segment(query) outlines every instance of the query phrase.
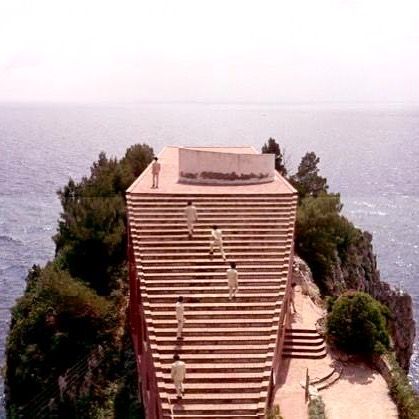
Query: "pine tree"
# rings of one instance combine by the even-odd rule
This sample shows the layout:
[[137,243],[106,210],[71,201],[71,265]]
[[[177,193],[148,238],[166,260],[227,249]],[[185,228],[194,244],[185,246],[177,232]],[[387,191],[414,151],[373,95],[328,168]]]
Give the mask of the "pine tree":
[[328,187],[326,178],[319,176],[319,170],[318,165],[320,160],[314,152],[308,152],[302,159],[296,174],[291,177],[290,180],[293,185],[298,191],[300,199],[309,196],[316,197],[323,193],[327,193]]
[[287,175],[287,171],[285,163],[284,154],[283,154],[279,145],[274,138],[269,138],[267,142],[263,145],[262,149],[262,153],[267,154],[274,154],[275,156],[275,168],[282,176],[286,176]]

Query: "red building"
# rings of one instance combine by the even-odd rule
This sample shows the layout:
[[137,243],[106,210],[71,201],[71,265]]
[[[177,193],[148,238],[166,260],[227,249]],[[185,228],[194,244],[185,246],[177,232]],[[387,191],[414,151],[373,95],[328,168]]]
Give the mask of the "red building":
[[[281,363],[282,346],[288,309],[294,228],[297,202],[296,191],[275,171],[273,155],[258,155],[251,147],[185,149],[167,146],[160,155],[161,170],[158,189],[152,188],[151,171],[148,167],[127,191],[130,267],[130,321],[137,362],[140,392],[148,418],[197,418],[263,418],[272,396]],[[174,353],[178,353],[186,365],[185,393],[181,401],[177,399],[170,373]],[[227,263],[216,249],[213,258],[208,254],[210,229],[215,223],[222,230]],[[239,275],[239,290],[235,299],[229,300],[226,272],[229,260],[236,262]],[[183,295],[186,318],[182,340],[176,339],[175,301]],[[193,239],[188,237],[184,209],[190,199],[199,211]]]

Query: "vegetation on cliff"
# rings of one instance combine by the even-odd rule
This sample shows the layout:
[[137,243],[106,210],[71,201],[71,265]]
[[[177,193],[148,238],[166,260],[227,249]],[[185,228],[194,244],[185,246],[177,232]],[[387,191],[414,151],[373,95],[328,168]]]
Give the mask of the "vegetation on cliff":
[[328,287],[327,278],[332,272],[334,266],[338,260],[343,261],[347,261],[348,250],[351,245],[355,245],[361,234],[360,230],[356,229],[341,213],[342,206],[339,195],[323,193],[317,197],[311,196],[302,198],[300,205],[298,206],[295,239],[295,247],[297,252],[309,265],[312,271],[317,284],[324,294],[330,294],[331,290]]
[[[127,150],[126,155],[120,160],[107,158],[103,152],[92,166],[90,177],[85,177],[78,183],[70,179],[67,185],[58,192],[63,209],[56,236],[56,258],[43,268],[34,266],[28,275],[25,294],[16,304],[12,312],[12,320],[6,349],[7,365],[6,377],[7,391],[7,409],[9,417],[25,417],[35,398],[45,389],[51,389],[44,397],[54,396],[53,400],[45,400],[59,417],[122,417],[115,411],[117,406],[125,405],[125,417],[139,417],[138,407],[129,395],[132,388],[132,377],[124,371],[135,367],[127,356],[129,344],[125,322],[125,298],[127,286],[126,251],[126,214],[124,194],[126,189],[144,169],[153,157],[153,151],[148,145],[135,145]],[[99,346],[104,349],[100,367],[95,370],[89,365],[89,379],[82,377],[76,386],[67,382],[68,397],[58,393],[58,380],[77,362],[95,351]],[[38,402],[35,410],[41,408]]]
[[329,313],[327,317],[327,335],[337,347],[347,352],[356,354],[371,355],[375,353],[382,353],[389,345],[389,336],[386,318],[389,314],[389,310],[368,294],[360,292],[347,292],[336,299],[329,306]]
[[[313,273],[314,278],[321,291],[326,295],[334,295],[350,288],[344,284],[337,290],[330,279],[338,265],[345,264],[351,264],[351,259],[349,255],[351,248],[356,248],[362,236],[362,231],[358,229],[341,214],[343,206],[339,194],[328,193],[327,179],[319,175],[319,166],[320,160],[314,152],[308,152],[303,157],[296,173],[290,175],[288,179],[298,192],[299,202],[297,214],[295,237],[295,250],[309,265]],[[262,152],[273,152],[277,155],[276,160],[284,165],[284,159],[279,146],[274,139],[270,138],[268,142],[262,147]],[[288,170],[284,168],[281,173],[288,174]],[[356,265],[359,261],[353,261]]]
[[385,358],[389,361],[390,367],[390,375],[388,380],[390,387],[390,393],[397,406],[400,419],[419,419],[419,396],[414,391],[403,369],[399,365],[393,354],[387,354]]
[[[415,323],[413,318],[412,301],[410,296],[393,289],[385,282],[381,281],[372,244],[372,235],[355,227],[342,213],[342,205],[339,194],[330,193],[326,179],[320,176],[318,167],[320,160],[313,152],[309,152],[302,159],[296,173],[287,178],[297,190],[299,195],[295,235],[295,250],[308,264],[313,273],[313,278],[324,296],[339,296],[346,291],[353,290],[366,292],[383,304],[389,309],[388,323],[398,361],[404,370],[408,371],[410,358],[412,353],[415,334]],[[274,151],[277,155],[277,161],[283,163],[284,159],[279,146],[274,139],[270,139],[264,146],[262,150]],[[286,169],[282,173],[290,173]]]

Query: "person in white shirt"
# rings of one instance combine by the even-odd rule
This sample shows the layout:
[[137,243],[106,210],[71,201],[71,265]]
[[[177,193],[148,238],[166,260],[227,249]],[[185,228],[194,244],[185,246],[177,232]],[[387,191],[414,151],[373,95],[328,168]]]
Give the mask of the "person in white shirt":
[[182,339],[182,334],[184,323],[184,314],[183,297],[179,296],[177,301],[176,304],[176,309],[177,329],[177,339]]
[[184,362],[180,360],[179,354],[175,354],[173,358],[175,360],[174,361],[171,367],[171,377],[174,383],[177,395],[177,398],[181,399],[182,398],[183,388],[183,382],[185,378],[186,372],[186,366]]
[[188,230],[189,238],[192,238],[193,234],[194,223],[198,220],[197,212],[196,208],[193,204],[192,206],[192,201],[188,201],[187,205],[184,211],[184,214],[186,218],[187,222],[187,226]]
[[159,175],[161,168],[161,166],[159,162],[157,156],[156,158],[155,156],[154,161],[152,164],[152,179],[153,181],[152,188],[158,188],[159,179]]
[[215,225],[213,227],[212,225],[210,244],[210,255],[212,256],[214,252],[214,246],[218,246],[220,250],[222,256],[225,261],[226,259],[225,253],[223,247],[222,231]]
[[227,269],[227,275],[229,290],[229,298],[231,301],[234,296],[234,298],[236,297],[236,293],[238,289],[238,272],[236,269],[236,265],[235,261],[230,263],[230,267],[231,268]]

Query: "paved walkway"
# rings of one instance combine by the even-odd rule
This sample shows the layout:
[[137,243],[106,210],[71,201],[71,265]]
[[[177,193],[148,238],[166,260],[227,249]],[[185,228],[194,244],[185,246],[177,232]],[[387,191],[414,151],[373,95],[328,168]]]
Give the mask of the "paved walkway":
[[320,393],[326,406],[326,414],[328,419],[389,419],[398,418],[397,409],[388,392],[387,384],[381,375],[363,363],[345,364],[343,373],[340,379],[335,384]]
[[[334,384],[320,393],[326,406],[327,419],[373,419],[377,418],[384,419],[397,418],[397,410],[389,395],[387,385],[382,376],[364,364],[355,364],[347,363],[344,367],[342,377]],[[304,390],[301,384],[304,382],[307,368],[311,379],[323,377],[333,370],[334,360],[329,356],[320,360],[291,359],[284,361],[282,372],[275,395],[274,403],[279,405],[284,419],[303,419],[308,418],[307,409],[304,398]],[[318,318],[322,316],[323,311],[318,307],[307,297],[302,295],[299,287],[297,285],[295,299],[297,314],[293,317],[292,328],[314,328]]]

